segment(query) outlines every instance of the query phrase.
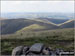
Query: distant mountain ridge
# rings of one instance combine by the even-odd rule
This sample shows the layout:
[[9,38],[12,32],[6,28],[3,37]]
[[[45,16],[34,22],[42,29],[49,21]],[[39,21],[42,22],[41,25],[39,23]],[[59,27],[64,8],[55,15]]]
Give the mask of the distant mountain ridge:
[[[41,30],[54,29],[59,27],[52,24],[48,24],[43,22],[37,21],[26,19],[8,19],[6,20],[2,20],[0,26],[1,24],[1,30],[0,30],[2,34],[8,34],[13,33],[25,27],[29,26],[33,24],[36,24],[47,27],[46,28]],[[40,30],[40,29],[39,28],[39,30]]]
[[11,19],[1,20],[0,22],[1,22],[0,26],[1,24],[1,31],[0,29],[2,35],[3,34],[10,34],[14,33],[18,31],[20,32],[21,30],[21,32],[24,31],[39,31],[50,30],[55,29],[68,28],[73,28],[74,26],[74,24],[75,20],[70,20],[60,24],[56,24],[51,21],[41,20],[42,19],[38,20],[31,19],[33,20],[27,19],[20,18],[22,19],[18,18],[20,19]]

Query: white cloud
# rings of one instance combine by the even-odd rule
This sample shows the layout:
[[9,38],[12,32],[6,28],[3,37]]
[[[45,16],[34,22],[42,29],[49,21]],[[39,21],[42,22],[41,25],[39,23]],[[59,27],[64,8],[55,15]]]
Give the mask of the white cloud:
[[74,12],[74,1],[1,1],[1,12]]

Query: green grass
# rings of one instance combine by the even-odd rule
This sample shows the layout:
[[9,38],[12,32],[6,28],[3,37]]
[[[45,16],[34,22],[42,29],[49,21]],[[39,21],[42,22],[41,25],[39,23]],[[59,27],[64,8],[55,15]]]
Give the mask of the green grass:
[[9,55],[8,54],[10,55],[12,51],[16,46],[25,45],[26,47],[26,45],[30,46],[35,43],[43,43],[47,46],[51,47],[53,49],[60,48],[66,51],[70,51],[74,50],[74,29],[72,28],[70,29],[63,29],[51,30],[45,31],[31,32],[21,32],[9,35],[2,35],[1,44],[1,53],[7,55],[5,54]]
[[22,29],[16,32],[21,32],[33,30],[40,29],[45,29],[45,27],[38,24],[32,24],[32,25],[25,27]]

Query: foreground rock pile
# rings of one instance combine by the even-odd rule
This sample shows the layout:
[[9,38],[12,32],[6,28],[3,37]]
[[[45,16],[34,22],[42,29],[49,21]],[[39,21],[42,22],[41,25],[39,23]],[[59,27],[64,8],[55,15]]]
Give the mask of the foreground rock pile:
[[[16,55],[21,56],[26,55],[24,56],[29,55],[35,56],[38,55],[49,55],[53,56],[60,55],[61,52],[63,52],[63,50],[57,49],[55,51],[51,50],[52,49],[48,47],[41,43],[37,43],[31,46],[32,47],[26,46],[19,46],[13,49],[12,54],[12,56],[18,56]],[[74,54],[73,52],[72,55]],[[65,53],[66,55],[66,52]]]

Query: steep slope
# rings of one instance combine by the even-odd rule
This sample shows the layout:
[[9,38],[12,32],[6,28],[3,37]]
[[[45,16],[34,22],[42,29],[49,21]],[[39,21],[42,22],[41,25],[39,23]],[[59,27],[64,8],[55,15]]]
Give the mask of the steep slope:
[[[55,25],[54,25],[51,23],[48,24],[48,23],[38,21],[26,19],[8,19],[6,20],[2,20],[1,23],[1,34],[9,34],[14,33],[19,30],[20,30],[25,27],[29,26],[33,24],[37,24],[41,26],[46,27],[45,30],[51,29],[49,30],[53,29],[57,29],[59,27]],[[36,26],[35,25],[35,27],[36,27]]]
[[34,21],[23,19],[10,19],[6,20],[2,20],[1,23],[1,33],[4,34],[8,34],[13,33],[18,30],[29,25],[34,23]]
[[74,28],[74,24],[75,20],[73,19],[74,20],[69,20],[63,23],[58,25],[59,26],[62,28]]

